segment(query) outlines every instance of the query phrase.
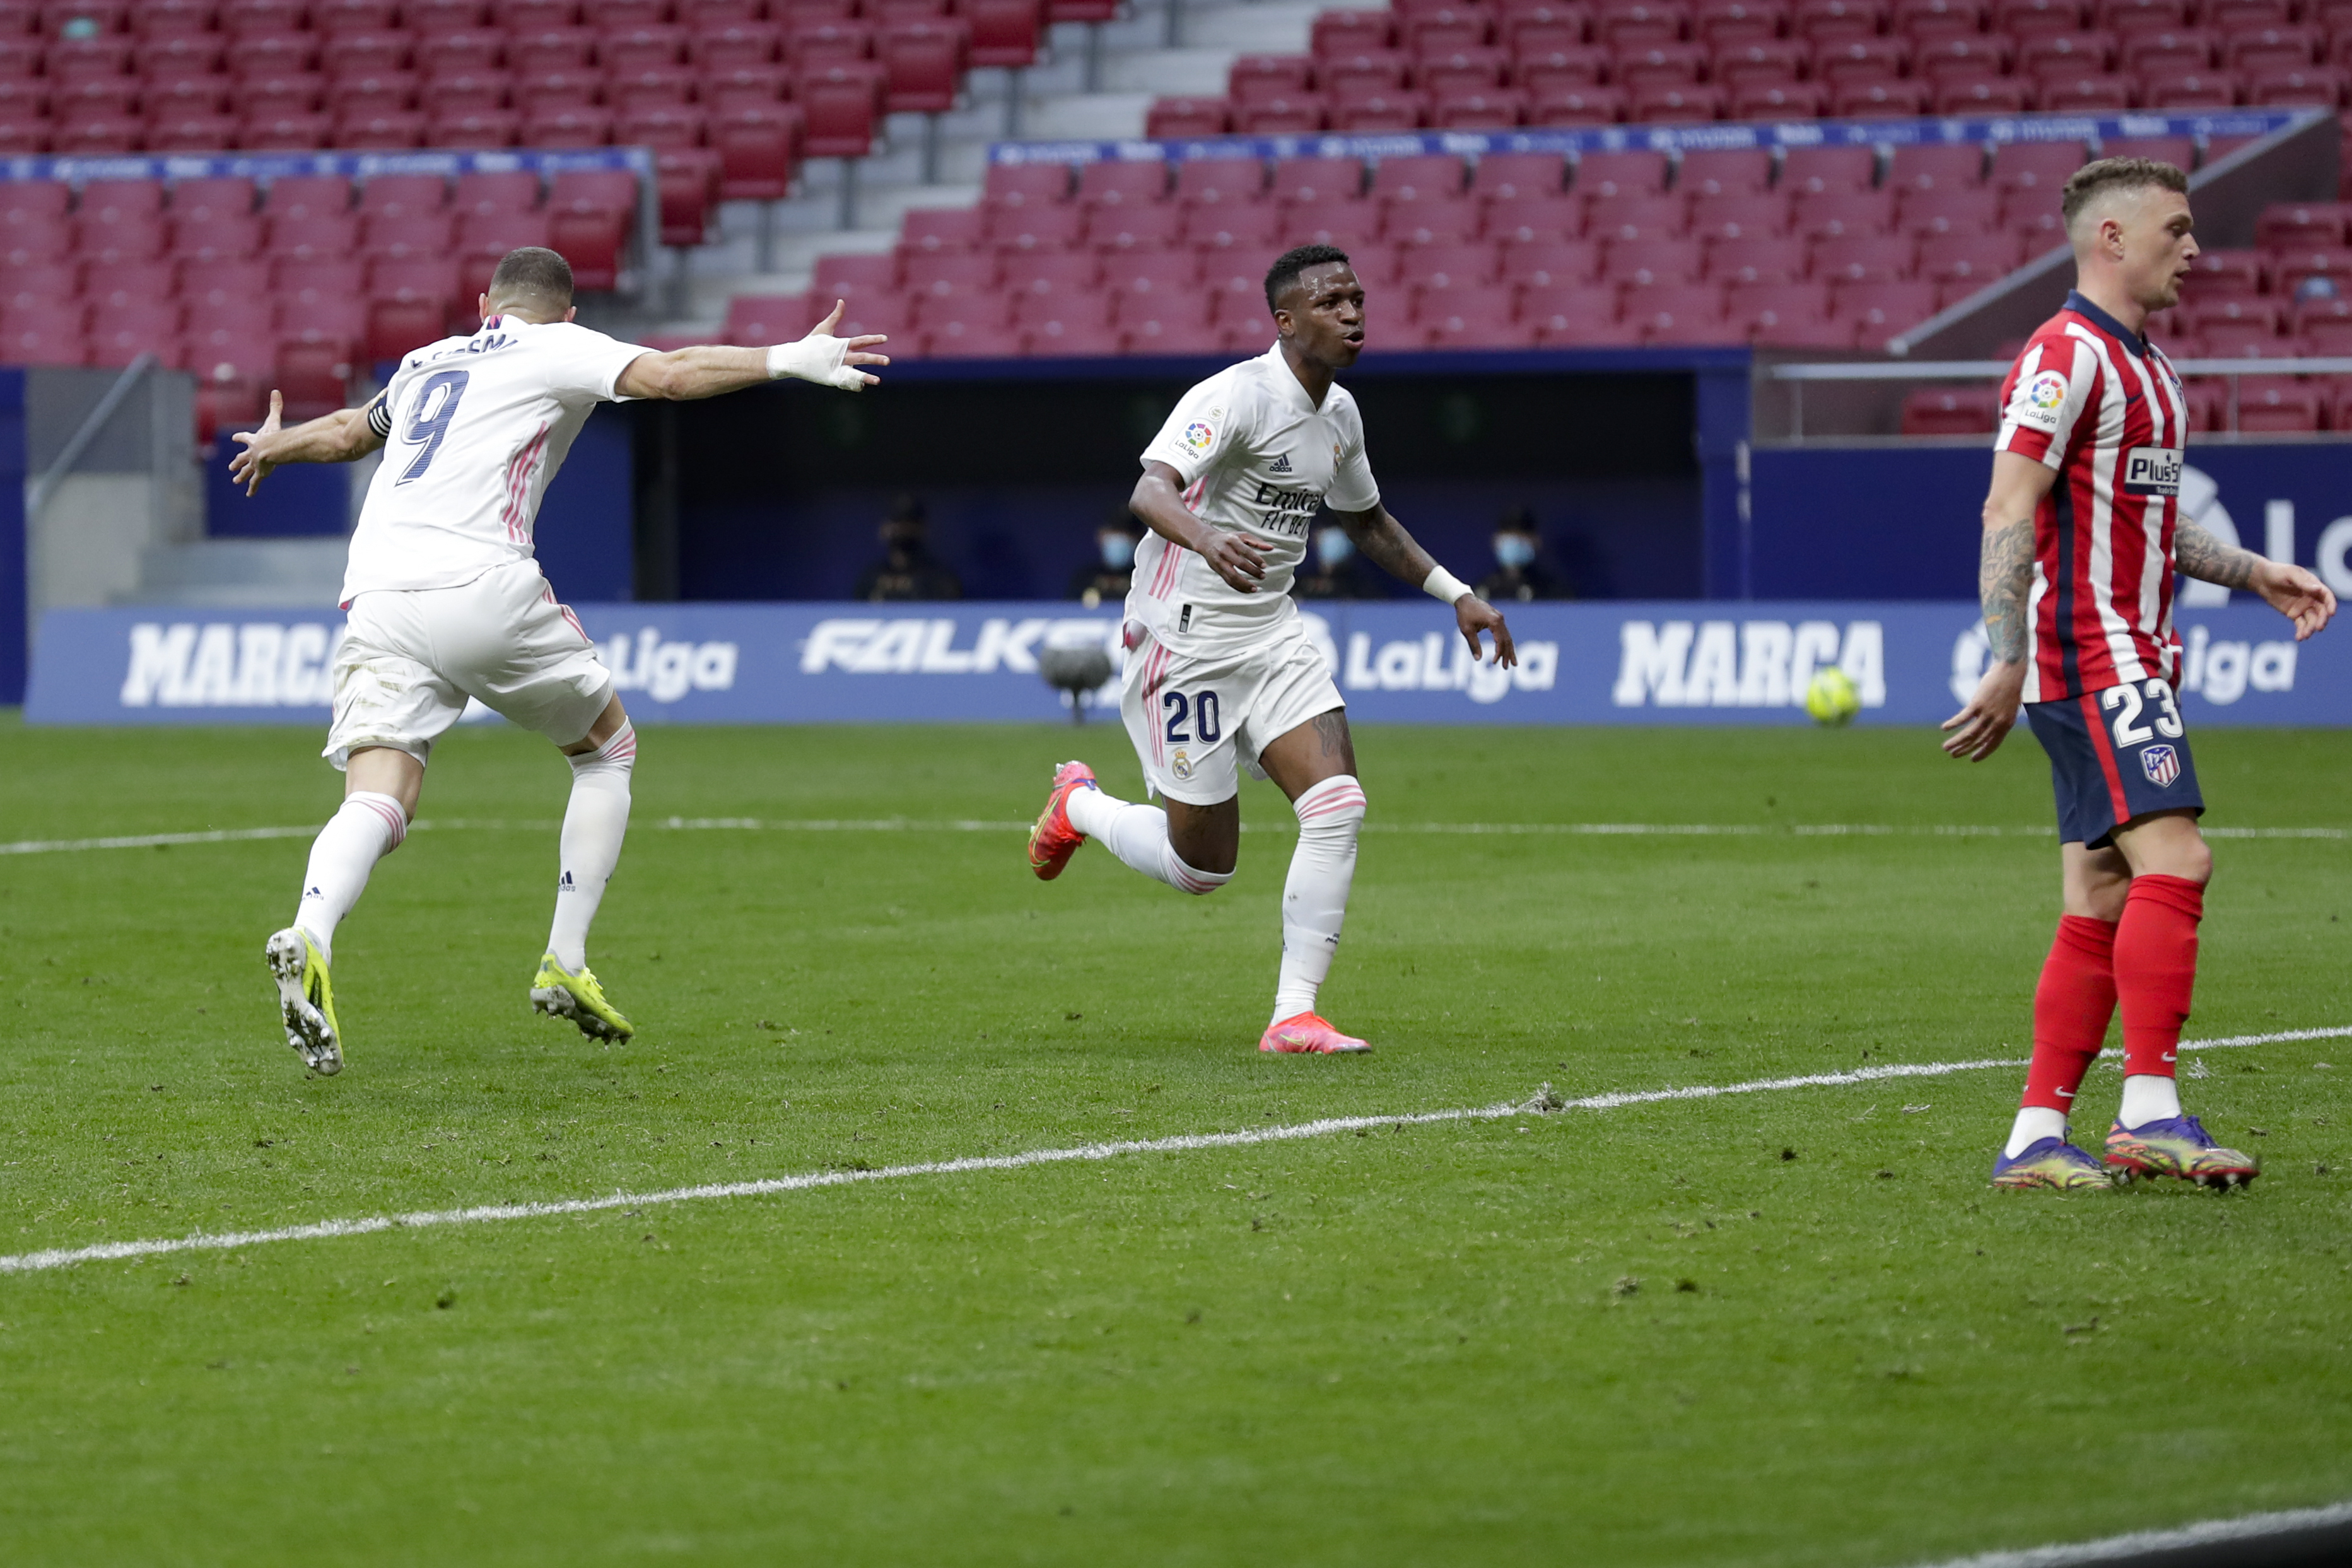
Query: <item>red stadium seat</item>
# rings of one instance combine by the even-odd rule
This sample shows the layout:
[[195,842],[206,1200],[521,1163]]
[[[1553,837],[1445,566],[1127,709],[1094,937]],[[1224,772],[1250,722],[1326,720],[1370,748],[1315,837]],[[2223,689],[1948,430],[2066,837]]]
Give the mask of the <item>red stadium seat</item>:
[[1780,83],[1747,82],[1733,89],[1727,117],[1739,121],[1816,119],[1828,111],[1829,96],[1822,85],[1810,82]]
[[1499,258],[1496,246],[1477,242],[1457,241],[1427,245],[1410,250],[1403,258],[1404,280],[1409,286],[1444,289],[1487,287],[1497,279]]
[[219,309],[238,301],[265,302],[272,296],[275,263],[263,257],[242,261],[214,262],[180,268],[179,295],[191,312]]
[[693,30],[688,51],[698,69],[706,76],[739,67],[773,65],[782,58],[783,30],[780,25],[748,18],[719,25],[707,24]]
[[173,299],[177,295],[180,268],[176,263],[162,260],[95,263],[86,268],[80,293],[88,303],[100,309],[118,310],[133,305]]
[[55,306],[59,307],[80,292],[84,268],[80,263],[65,260],[26,262],[0,270],[0,311],[15,310],[37,311]]
[[1791,237],[1738,238],[1711,240],[1706,244],[1706,276],[1714,281],[1751,284],[1800,280],[1805,277],[1811,263],[1808,242]]
[[1232,159],[1217,158],[1189,159],[1177,165],[1172,193],[1176,200],[1190,205],[1223,205],[1254,204],[1268,198],[1266,166],[1255,157]]
[[1901,412],[1901,434],[1915,437],[1975,437],[1992,434],[1997,426],[1997,394],[1990,390],[1976,388],[1959,389],[1927,388],[1906,395]]
[[2345,244],[2347,229],[2352,229],[2352,203],[2334,202],[2276,203],[2265,207],[2258,219],[2255,237],[2258,247],[2275,250],[2332,247]]
[[879,53],[887,71],[886,108],[888,112],[942,112],[953,109],[970,51],[970,33],[962,21],[941,19],[895,23],[884,32]]
[[1022,206],[1038,203],[1059,203],[1068,196],[1071,178],[1069,167],[1060,163],[992,163],[986,169],[981,200],[985,205]]
[[1168,191],[1169,165],[1158,160],[1099,160],[1079,166],[1076,197],[1082,205],[1147,205],[1161,202]]
[[1390,47],[1394,40],[1395,17],[1390,11],[1327,11],[1316,18],[1311,30],[1311,52],[1320,58]]
[[1919,248],[1919,276],[1937,284],[1965,283],[1978,289],[1988,285],[2023,264],[2023,248],[2019,236],[1981,229],[1974,233],[1960,233],[1923,240]]
[[1120,330],[1123,352],[1131,355],[1209,355],[1221,352],[1224,336],[1197,304],[1188,304],[1165,295],[1137,300],[1133,310],[1121,315],[1114,324]]
[[1784,159],[1778,188],[1798,195],[1857,192],[1871,189],[1875,179],[1876,153],[1868,147],[1839,146],[1812,146],[1790,149]]
[[1035,321],[1027,328],[1027,353],[1034,357],[1103,357],[1121,353],[1123,333],[1110,323],[1107,315],[1100,318],[1065,311]]
[[803,335],[830,310],[832,302],[827,300],[823,311],[816,310],[809,295],[803,293],[773,296],[738,295],[731,299],[719,337],[725,343],[751,346],[790,342]]
[[1532,100],[1528,93],[1517,89],[1504,88],[1476,90],[1445,90],[1433,95],[1430,121],[1434,127],[1461,130],[1507,130],[1528,122]]
[[1289,202],[1282,207],[1281,232],[1285,247],[1311,244],[1330,244],[1345,248],[1367,244],[1374,238],[1379,211],[1372,204],[1357,199],[1328,197],[1317,200]]
[[1706,283],[1629,289],[1621,311],[1622,318],[1640,326],[1645,342],[1686,344],[1738,342],[1746,336],[1742,328],[1726,320],[1724,289]]
[[2237,428],[2242,433],[2256,434],[2312,432],[2322,427],[2323,399],[2320,389],[2287,376],[2243,376],[2239,384]]
[[2270,297],[2242,297],[2184,304],[2179,314],[2184,319],[2177,325],[2190,335],[2210,336],[2233,330],[2270,336],[2280,335],[2286,322],[2285,303]]
[[904,214],[898,247],[905,255],[969,253],[982,248],[987,242],[983,209],[958,208],[911,208]]
[[[1191,250],[1171,250],[1160,253],[1118,257],[1102,267],[1102,285],[1115,293],[1125,293],[1196,296],[1201,279],[1201,258]],[[1021,258],[1008,258],[1007,287],[1014,287],[1014,263]],[[1093,258],[1080,253],[1066,259],[1078,262],[1092,261]],[[1039,264],[1050,258],[1038,258]]]
[[1314,90],[1314,66],[1308,56],[1247,54],[1237,57],[1228,69],[1227,94],[1237,105],[1253,106],[1276,100],[1297,97]]
[[1662,195],[1664,191],[1669,169],[1667,155],[1661,152],[1601,152],[1585,154],[1577,161],[1573,189],[1581,197]]
[[1534,90],[1528,122],[1533,125],[1556,127],[1605,125],[1622,121],[1627,118],[1628,94],[1614,86],[1578,87],[1561,86]]
[[804,149],[810,156],[862,157],[870,150],[882,92],[881,76],[874,68],[843,65],[801,72],[794,83],[794,99],[806,115]]
[[1772,174],[1770,151],[1759,149],[1693,150],[1683,156],[1676,175],[1675,191],[1691,198],[1755,197],[1767,193]]
[[1874,283],[1908,280],[1916,270],[1918,245],[1909,237],[1876,235],[1850,235],[1814,239],[1811,248],[1811,276],[1832,282]]
[[522,109],[517,136],[520,146],[557,149],[597,147],[611,142],[614,120],[609,110],[592,105],[560,105],[539,101]]
[[899,259],[890,254],[820,257],[813,271],[811,292],[812,300],[828,303],[831,300],[895,297],[898,290]]
[[[1105,259],[1092,251],[1020,253],[1004,258],[1001,275],[994,284],[1012,295],[1083,292],[1097,289],[1105,274]],[[1113,267],[1125,267],[1125,257],[1113,259]],[[1164,257],[1171,253],[1162,250],[1142,254]],[[911,279],[913,263],[908,263]]]
[[1307,95],[1297,98],[1273,100],[1252,105],[1236,105],[1233,114],[1234,129],[1242,134],[1262,136],[1308,134],[1329,127],[1329,106],[1318,95]]
[[263,228],[258,217],[242,214],[198,217],[174,217],[171,226],[170,248],[182,259],[201,261],[246,259],[260,253]]
[[1937,310],[1937,289],[1934,284],[1924,282],[1874,282],[1840,285],[1833,290],[1836,317],[1857,323],[1860,343],[1876,345],[1927,320]]
[[924,337],[923,355],[935,358],[1004,359],[1021,357],[1026,346],[1026,335],[1011,326],[970,324],[960,321],[948,323]]
[[1596,88],[1608,79],[1612,61],[1609,51],[1594,47],[1563,45],[1524,49],[1514,57],[1511,79],[1536,95]]
[[314,112],[247,114],[241,121],[238,132],[238,147],[249,151],[310,151],[328,145],[333,128],[326,115]]
[[1131,203],[1094,207],[1086,229],[1088,243],[1098,251],[1113,253],[1164,248],[1178,242],[1184,216],[1183,210],[1172,204]]
[[1276,160],[1269,189],[1274,199],[1286,203],[1360,198],[1366,179],[1362,163],[1354,158],[1328,157],[1293,157]]
[[362,218],[362,247],[372,256],[397,259],[415,258],[444,258],[450,253],[454,241],[454,222],[446,212],[393,214],[368,214]]
[[901,275],[904,288],[910,296],[929,296],[988,292],[997,288],[1000,268],[997,256],[988,252],[949,251],[910,254],[903,259]]
[[1957,144],[1926,144],[1901,146],[1894,149],[1885,184],[1899,193],[1935,193],[1939,195],[1972,189],[1983,184],[1985,149],[1974,143]]
[[270,256],[301,260],[322,259],[352,254],[357,247],[360,228],[358,217],[345,212],[304,211],[271,216],[267,225],[266,249]]
[[1759,38],[1717,46],[1711,62],[1711,77],[1730,90],[1754,86],[1793,83],[1802,76],[1810,62],[1809,51],[1797,41],[1774,38]]
[[1482,205],[1465,195],[1446,198],[1381,203],[1380,232],[1385,239],[1405,246],[1423,246],[1453,241],[1479,232],[1483,216]]
[[195,153],[216,152],[229,148],[236,141],[239,122],[233,116],[214,112],[176,112],[149,116],[141,141],[149,152]]
[[1681,283],[1696,281],[1704,275],[1704,248],[1699,241],[1688,239],[1638,239],[1609,242],[1603,247],[1602,277],[1606,280],[1622,283]]
[[1533,347],[1538,331],[1536,324],[1518,320],[1509,289],[1452,290],[1425,301],[1417,319],[1425,347],[1433,350],[1508,350]]
[[1543,287],[1594,284],[1600,276],[1601,248],[1590,241],[1575,240],[1517,245],[1506,243],[1498,248],[1498,279],[1528,287]]
[[1599,328],[1617,322],[1619,297],[1615,288],[1587,283],[1564,282],[1527,286],[1520,292],[1517,312],[1521,322],[1540,331],[1567,332],[1581,328]]
[[1171,140],[1220,137],[1233,129],[1230,101],[1222,98],[1171,98],[1156,100],[1147,115],[1146,136],[1155,140]]
[[2127,82],[2118,77],[2063,77],[2047,73],[2039,78],[2039,105],[2044,111],[2078,113],[2122,111],[2129,106],[2130,96]]
[[1559,153],[1486,153],[1470,174],[1470,191],[1487,197],[1518,197],[1522,195],[1559,195],[1569,175],[1567,162]]
[[985,210],[984,227],[988,244],[1001,250],[1069,249],[1081,240],[1086,214],[1072,204],[1016,208],[1000,207]]
[[1585,203],[1585,234],[1595,240],[1622,240],[1684,237],[1689,231],[1689,207],[1679,197],[1662,195],[1615,195],[1590,196]]
[[450,210],[458,214],[488,216],[496,214],[538,210],[542,195],[539,174],[531,171],[469,172],[457,176],[450,200]]
[[1582,235],[1583,215],[1580,205],[1563,194],[1528,195],[1491,198],[1486,205],[1479,231],[1486,237],[1525,244],[1542,239],[1572,239]]
[[2001,196],[1984,187],[1957,192],[1907,190],[1897,195],[1895,226],[1897,231],[1927,237],[1982,233],[2000,226]]
[[1800,190],[1791,203],[1791,232],[1805,237],[1822,238],[1880,235],[1893,228],[1894,195],[1888,191],[1830,191],[1815,193]]
[[1278,237],[1282,232],[1282,213],[1272,204],[1220,203],[1187,208],[1183,232],[1184,241],[1197,252],[1265,252],[1279,246]]
[[805,118],[798,106],[781,102],[761,107],[744,103],[712,113],[708,132],[711,147],[720,160],[720,199],[772,200],[788,195],[805,137]]
[[372,360],[397,360],[412,350],[448,334],[452,310],[458,304],[456,262],[442,257],[420,257],[404,259],[378,258],[368,264],[365,293],[368,302],[365,353]]
[[1786,234],[1790,226],[1790,204],[1788,198],[1777,193],[1762,193],[1748,195],[1730,195],[1694,199],[1691,205],[1691,235],[1705,239],[1747,239],[1774,237]]
[[971,26],[971,64],[976,67],[1015,69],[1034,64],[1044,23],[1040,0],[963,0],[962,14]]
[[1383,159],[1375,165],[1371,174],[1370,194],[1377,199],[1391,201],[1412,201],[1434,197],[1459,197],[1465,188],[1466,170],[1462,158],[1448,154],[1421,154]]

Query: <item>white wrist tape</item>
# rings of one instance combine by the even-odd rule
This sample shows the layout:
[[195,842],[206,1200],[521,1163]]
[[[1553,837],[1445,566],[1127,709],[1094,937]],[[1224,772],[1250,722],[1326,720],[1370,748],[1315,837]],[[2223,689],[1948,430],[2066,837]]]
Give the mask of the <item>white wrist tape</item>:
[[1454,575],[1441,565],[1434,567],[1423,584],[1424,592],[1442,602],[1451,605],[1463,596],[1473,592],[1471,587]]
[[814,332],[797,342],[772,346],[767,350],[767,372],[772,379],[793,377],[843,388],[861,387],[863,374],[845,364],[847,347],[845,341],[827,334]]

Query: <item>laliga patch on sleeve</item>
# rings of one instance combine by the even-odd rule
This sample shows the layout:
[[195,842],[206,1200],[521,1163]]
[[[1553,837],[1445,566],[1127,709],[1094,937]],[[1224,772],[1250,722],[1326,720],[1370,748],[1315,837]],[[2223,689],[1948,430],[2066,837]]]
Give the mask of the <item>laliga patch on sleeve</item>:
[[2053,433],[2058,429],[2061,415],[2069,389],[2068,378],[2061,372],[2050,370],[2039,373],[2013,394],[2009,410],[2011,417],[2019,422]]
[[2178,497],[2184,458],[2181,448],[2139,447],[2131,449],[2125,456],[2124,487],[2127,494]]
[[1193,421],[1188,425],[1182,435],[1183,445],[1197,453],[1207,453],[1214,444],[1215,433],[1212,425],[1204,421]]

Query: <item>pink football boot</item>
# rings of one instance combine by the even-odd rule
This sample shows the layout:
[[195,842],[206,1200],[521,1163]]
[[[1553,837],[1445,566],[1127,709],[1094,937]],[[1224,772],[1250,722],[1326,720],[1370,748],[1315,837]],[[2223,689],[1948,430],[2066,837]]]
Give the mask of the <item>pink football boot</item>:
[[1032,831],[1028,844],[1029,864],[1039,879],[1051,880],[1059,876],[1075,850],[1087,840],[1069,822],[1066,808],[1068,795],[1076,788],[1098,788],[1093,770],[1083,762],[1072,761],[1060,765],[1054,774],[1049,797]]
[[1271,1025],[1261,1038],[1260,1051],[1290,1054],[1361,1054],[1372,1049],[1366,1041],[1343,1034],[1316,1013],[1307,1012]]

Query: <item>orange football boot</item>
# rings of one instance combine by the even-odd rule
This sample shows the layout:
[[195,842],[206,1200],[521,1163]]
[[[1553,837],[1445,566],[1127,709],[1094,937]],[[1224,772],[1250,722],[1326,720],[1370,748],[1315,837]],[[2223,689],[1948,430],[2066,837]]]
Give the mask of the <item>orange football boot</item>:
[[1071,825],[1066,809],[1068,795],[1076,788],[1099,788],[1090,766],[1077,760],[1060,764],[1054,774],[1048,799],[1031,833],[1028,843],[1028,859],[1033,871],[1042,880],[1056,879],[1075,852],[1087,838]]
[[1367,1041],[1343,1034],[1316,1013],[1307,1012],[1272,1024],[1261,1039],[1260,1051],[1292,1054],[1361,1054],[1372,1049]]

